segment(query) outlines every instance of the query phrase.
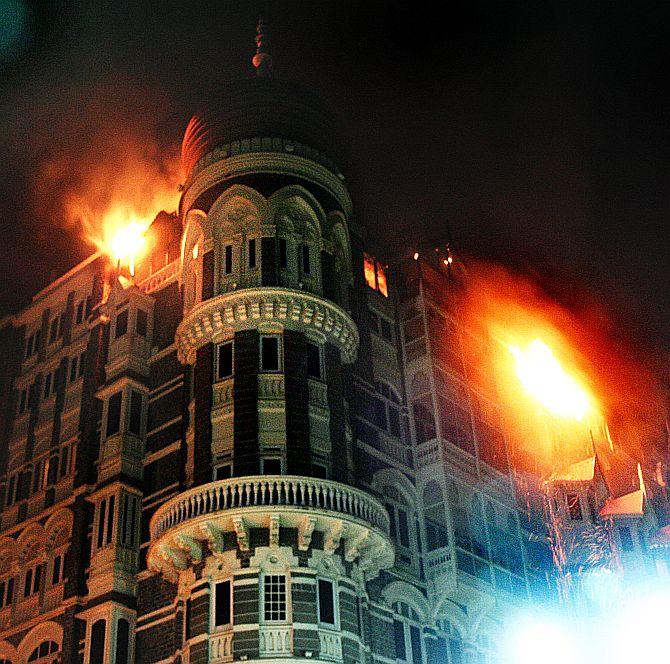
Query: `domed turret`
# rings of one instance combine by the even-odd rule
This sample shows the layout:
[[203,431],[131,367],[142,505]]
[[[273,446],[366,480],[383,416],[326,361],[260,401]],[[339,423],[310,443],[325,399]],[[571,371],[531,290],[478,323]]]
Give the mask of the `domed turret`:
[[256,77],[233,82],[226,85],[202,108],[192,117],[186,129],[182,145],[182,168],[187,181],[195,177],[204,167],[221,158],[249,152],[286,152],[305,157],[324,165],[337,174],[339,170],[331,160],[337,154],[331,130],[332,120],[325,106],[310,90],[299,85],[271,77],[272,58],[267,49],[265,26],[261,20],[258,25],[256,39],[257,49],[252,61],[257,73]]
[[321,102],[308,90],[295,84],[267,77],[257,77],[231,83],[224,87],[213,102],[193,116],[187,127],[182,145],[182,165],[187,179],[191,179],[209,162],[204,158],[208,155],[224,157],[245,152],[292,152],[307,157],[328,167],[335,172],[339,172],[330,158],[335,154],[328,113]]

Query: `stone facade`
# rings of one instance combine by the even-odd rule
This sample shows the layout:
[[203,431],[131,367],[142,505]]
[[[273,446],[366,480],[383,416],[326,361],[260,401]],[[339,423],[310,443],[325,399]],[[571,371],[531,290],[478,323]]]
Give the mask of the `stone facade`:
[[231,123],[249,136],[225,136],[225,122],[195,152],[177,216],[160,215],[153,227],[155,252],[140,264],[135,282],[124,287],[102,254],[94,255],[36,295],[29,307],[2,323],[0,384],[1,412],[0,662],[65,662],[69,664],[257,661],[392,662],[472,664],[495,662],[503,618],[511,609],[554,594],[551,559],[543,540],[547,529],[519,506],[502,433],[483,413],[495,412],[496,402],[458,367],[467,361],[468,341],[431,279],[390,269],[367,252],[368,239],[355,220],[344,180],[324,145],[306,145],[309,121],[296,119],[297,135],[257,136],[253,131],[270,131],[274,87],[252,86],[255,102],[267,104],[258,127]]

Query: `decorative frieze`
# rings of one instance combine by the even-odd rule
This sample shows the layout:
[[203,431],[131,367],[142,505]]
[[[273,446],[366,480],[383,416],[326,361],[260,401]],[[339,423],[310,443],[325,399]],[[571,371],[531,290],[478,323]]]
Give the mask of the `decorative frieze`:
[[349,363],[355,361],[359,340],[358,331],[354,322],[344,310],[332,302],[307,292],[284,288],[257,288],[240,290],[223,294],[203,302],[190,311],[177,329],[175,341],[180,361],[191,364],[195,362],[196,350],[223,333],[231,334],[237,331],[257,328],[262,323],[270,323],[289,329],[323,335],[327,341],[339,348],[344,362]]

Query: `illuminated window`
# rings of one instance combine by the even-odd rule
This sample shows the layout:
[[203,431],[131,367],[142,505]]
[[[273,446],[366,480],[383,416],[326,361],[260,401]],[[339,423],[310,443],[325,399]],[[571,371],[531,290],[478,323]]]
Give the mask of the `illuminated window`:
[[366,284],[371,288],[380,292],[384,297],[388,297],[388,290],[386,272],[386,267],[369,254],[365,253],[364,256],[364,273]]

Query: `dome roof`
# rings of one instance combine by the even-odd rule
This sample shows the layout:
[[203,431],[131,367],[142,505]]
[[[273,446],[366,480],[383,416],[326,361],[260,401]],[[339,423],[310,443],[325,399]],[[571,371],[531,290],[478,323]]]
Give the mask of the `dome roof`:
[[[187,178],[192,177],[194,168],[203,157],[217,149],[223,149],[224,155],[252,151],[292,151],[296,142],[296,153],[303,153],[307,150],[310,157],[337,171],[326,155],[331,156],[335,153],[332,136],[330,116],[322,103],[311,91],[292,83],[265,76],[260,76],[234,82],[224,87],[210,104],[193,116],[186,130],[182,144],[182,167]],[[242,146],[236,143],[248,139],[265,139],[262,144],[256,141],[254,145]],[[268,139],[284,139],[279,142]]]

